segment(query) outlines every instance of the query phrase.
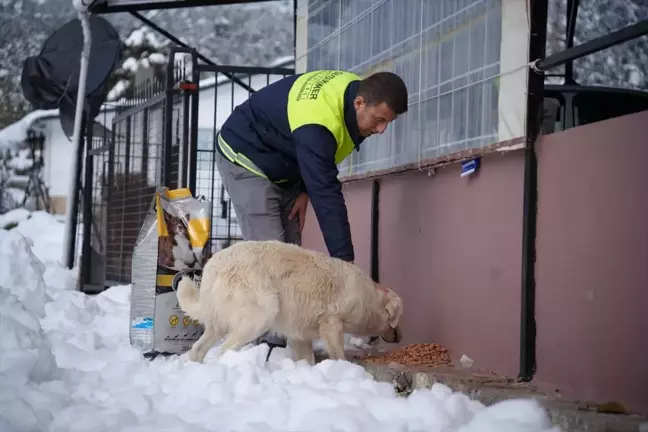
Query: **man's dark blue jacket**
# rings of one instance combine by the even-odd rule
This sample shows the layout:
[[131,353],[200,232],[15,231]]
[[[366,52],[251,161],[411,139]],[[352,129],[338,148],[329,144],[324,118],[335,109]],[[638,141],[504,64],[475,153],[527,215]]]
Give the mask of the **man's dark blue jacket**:
[[[314,124],[302,126],[291,133],[287,113],[288,95],[292,85],[300,75],[293,75],[273,83],[252,94],[250,98],[237,107],[223,125],[221,131],[222,137],[233,150],[244,155],[255,163],[272,182],[288,178],[287,185],[293,185],[297,182],[301,182],[312,203],[330,255],[348,261],[354,261],[354,253],[346,208],[338,176],[339,172],[335,160],[337,145],[335,138],[324,126]],[[347,129],[357,149],[363,140],[358,129],[355,109],[353,103],[358,90],[359,82],[354,80],[347,87],[344,98],[344,118]]]

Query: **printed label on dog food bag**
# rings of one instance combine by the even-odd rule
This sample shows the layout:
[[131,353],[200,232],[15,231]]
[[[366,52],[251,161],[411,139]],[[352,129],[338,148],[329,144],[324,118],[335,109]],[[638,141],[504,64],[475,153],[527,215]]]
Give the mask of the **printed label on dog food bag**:
[[202,326],[196,321],[185,315],[178,303],[176,293],[169,288],[161,287],[156,287],[155,324],[155,340],[154,344],[155,350],[159,352],[180,353],[186,352],[190,349],[194,342],[198,340],[202,334],[203,330]]
[[210,228],[210,202],[203,202],[192,197],[188,189],[169,190],[165,188],[159,188],[153,199],[147,216],[141,228],[134,248],[132,270],[133,277],[131,307],[131,325],[130,334],[131,344],[146,352],[169,353],[180,354],[189,350],[195,341],[199,339],[203,332],[203,327],[196,321],[185,315],[179,306],[176,294],[171,287],[173,278],[180,271],[190,269],[201,269],[206,257],[203,253],[209,238]]

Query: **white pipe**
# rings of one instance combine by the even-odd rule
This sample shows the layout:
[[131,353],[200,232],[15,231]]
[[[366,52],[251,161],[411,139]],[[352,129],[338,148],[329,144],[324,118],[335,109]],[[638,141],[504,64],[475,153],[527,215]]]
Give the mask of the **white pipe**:
[[72,222],[73,202],[79,198],[75,194],[77,183],[76,185],[77,158],[78,152],[83,150],[80,147],[80,139],[83,110],[85,103],[85,96],[89,59],[92,45],[89,15],[87,8],[82,1],[75,0],[74,3],[78,11],[78,17],[81,23],[83,32],[84,43],[80,61],[80,67],[77,98],[76,106],[75,119],[72,142],[75,150],[72,158],[70,171],[72,174],[69,186],[65,222],[63,260],[63,265],[67,265],[68,260],[74,263],[73,257],[68,256],[70,242],[76,241],[72,236]]

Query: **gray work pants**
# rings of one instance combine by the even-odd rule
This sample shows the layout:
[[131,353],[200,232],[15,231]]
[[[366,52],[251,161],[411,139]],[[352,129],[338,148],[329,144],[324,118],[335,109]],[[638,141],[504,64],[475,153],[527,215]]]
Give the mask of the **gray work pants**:
[[[300,191],[299,185],[288,188],[281,188],[267,179],[259,176],[238,165],[233,163],[224,157],[217,151],[215,155],[217,167],[226,190],[230,198],[236,214],[236,218],[245,240],[274,240],[301,245],[298,218],[289,221],[288,216]],[[257,345],[265,341],[270,346],[286,347],[286,341],[284,337],[265,333],[256,340]]]
[[228,160],[217,151],[215,155],[217,167],[226,190],[230,198],[236,214],[236,218],[245,240],[274,240],[301,245],[301,237],[299,233],[299,224],[297,216],[292,221],[287,218],[300,191],[299,185],[283,188],[269,181]]

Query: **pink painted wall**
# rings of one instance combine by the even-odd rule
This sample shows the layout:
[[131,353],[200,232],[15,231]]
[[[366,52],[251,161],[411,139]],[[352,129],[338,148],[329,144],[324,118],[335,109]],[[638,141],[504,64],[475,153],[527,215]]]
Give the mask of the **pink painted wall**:
[[[343,188],[351,230],[351,234],[354,246],[355,258],[355,263],[370,275],[370,252],[371,230],[371,217],[372,181],[362,181],[349,184],[344,184]],[[309,205],[306,221],[302,235],[304,247],[328,253],[321,232],[316,216],[311,206]]]
[[[519,355],[520,283],[523,161],[520,151],[506,155],[498,154],[483,158],[479,174],[473,178],[460,178],[459,164],[438,169],[434,178],[419,172],[381,178],[379,239],[380,279],[403,295],[406,311],[403,319],[404,343],[442,343],[450,349],[456,361],[465,353],[475,361],[475,368],[495,369],[504,374],[517,375]],[[358,264],[368,271],[370,262],[371,180],[346,185],[345,194]],[[304,246],[325,251],[319,228],[311,211],[304,234]]]
[[[617,400],[635,412],[648,414],[648,232],[648,194],[645,173],[648,160],[648,111],[541,137],[538,147],[539,186],[536,274],[537,370],[535,383],[559,390],[566,397],[598,402]],[[418,172],[381,178],[379,246],[381,281],[397,290],[405,300],[404,343],[438,342],[447,345],[456,361],[465,353],[475,360],[475,367],[513,376],[518,374],[522,244],[523,154],[518,152],[485,156],[476,178],[460,179],[458,163],[438,170],[434,178]],[[358,263],[369,272],[370,253],[371,181],[346,184],[345,191]],[[312,211],[304,233],[304,246],[326,251]]]
[[648,156],[648,111],[593,124],[542,137],[538,147],[539,187],[536,276],[537,292],[536,303],[538,372],[537,381],[551,383],[565,394],[596,401],[616,400],[648,415],[648,266],[648,197],[646,175]]

